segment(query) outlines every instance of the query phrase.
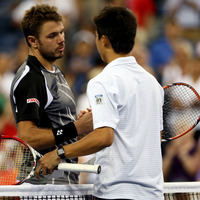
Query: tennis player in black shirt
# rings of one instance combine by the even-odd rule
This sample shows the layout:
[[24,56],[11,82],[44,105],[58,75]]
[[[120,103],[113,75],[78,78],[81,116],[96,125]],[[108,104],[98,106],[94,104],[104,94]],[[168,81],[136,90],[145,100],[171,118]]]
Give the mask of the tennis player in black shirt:
[[[78,135],[85,134],[92,130],[92,117],[91,110],[85,111],[83,117],[77,120],[75,105],[75,100],[71,90],[62,72],[54,63],[58,59],[64,55],[65,43],[64,27],[63,25],[62,16],[58,14],[56,7],[43,4],[34,6],[25,12],[24,17],[21,23],[22,29],[27,43],[29,47],[29,54],[27,59],[18,70],[12,84],[10,97],[12,107],[18,130],[18,136],[38,151],[43,154],[57,148],[62,150],[62,145],[72,143],[76,141]],[[78,183],[78,173],[55,171],[51,176],[43,176],[40,180],[32,178],[29,182],[35,184],[42,184],[53,183],[57,184],[70,183]],[[78,159],[76,158],[66,160],[66,162],[70,162],[77,163]],[[58,155],[62,158],[62,154]]]

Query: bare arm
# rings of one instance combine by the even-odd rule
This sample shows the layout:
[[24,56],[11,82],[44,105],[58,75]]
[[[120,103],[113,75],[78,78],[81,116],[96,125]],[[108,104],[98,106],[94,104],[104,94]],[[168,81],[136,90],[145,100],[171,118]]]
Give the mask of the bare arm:
[[193,153],[195,154],[190,154],[190,151],[194,148],[195,144],[195,141],[193,137],[193,133],[190,133],[170,142],[166,148],[166,153],[163,158],[163,172],[165,177],[167,177],[167,175],[171,167],[173,160],[174,156],[177,156],[181,163],[182,167],[186,172],[192,176],[193,176],[197,173],[199,165],[200,149],[199,144],[197,150]]
[[[18,123],[18,137],[25,141],[31,146],[38,151],[41,150],[43,150],[51,147],[55,145],[56,143],[54,135],[52,129],[48,129],[38,128],[36,124],[32,121],[22,121]],[[77,134],[80,135],[85,134],[91,132],[93,129],[92,116],[92,112],[87,112],[80,118],[75,122],[74,121],[75,128],[76,126]]]
[[18,137],[26,142],[37,151],[46,149],[51,147],[55,145],[55,139],[53,133],[51,129],[46,129],[38,128],[34,122],[30,121],[22,121],[18,123]]
[[96,129],[85,137],[79,141],[75,143],[69,145],[65,145],[64,147],[65,151],[65,155],[67,158],[71,158],[81,156],[83,156],[95,153],[105,148],[110,146],[113,142],[114,138],[114,130],[111,128],[107,127],[103,127],[103,128]]
[[178,150],[173,146],[175,145],[169,144],[166,147],[166,151],[164,156],[163,157],[163,174],[166,181],[168,176],[168,175],[171,169],[172,163],[173,163],[173,159],[176,154],[176,150]]
[[200,148],[199,143],[196,150],[193,155],[191,155],[188,150],[186,145],[183,145],[183,148],[179,151],[178,156],[183,166],[183,167],[187,172],[189,174],[192,176],[193,176],[197,173],[199,168],[200,154]]
[[[103,127],[103,128],[96,129],[92,132],[82,139],[72,144],[66,145],[64,147],[65,152],[65,156],[66,158],[70,158],[82,156],[92,154],[110,146],[113,142],[114,138],[114,130],[111,128],[107,127]],[[53,151],[46,154],[40,159],[40,163],[36,171],[36,177],[39,178],[39,173],[42,169],[43,174],[50,174],[52,173],[54,168],[59,164],[60,160],[60,159],[57,154],[57,149]]]

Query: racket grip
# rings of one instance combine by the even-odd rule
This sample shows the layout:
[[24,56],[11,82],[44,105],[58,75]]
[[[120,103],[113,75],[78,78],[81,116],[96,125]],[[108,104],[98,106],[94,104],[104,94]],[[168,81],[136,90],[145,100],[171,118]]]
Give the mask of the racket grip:
[[90,173],[94,173],[99,174],[101,171],[101,166],[99,165],[94,165],[82,164],[78,164],[64,163],[60,163],[57,167],[58,170],[69,171],[85,172]]

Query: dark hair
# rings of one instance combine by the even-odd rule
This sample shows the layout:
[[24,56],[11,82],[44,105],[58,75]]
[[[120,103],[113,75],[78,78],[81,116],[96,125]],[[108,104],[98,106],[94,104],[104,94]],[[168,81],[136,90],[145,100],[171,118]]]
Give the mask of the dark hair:
[[132,12],[128,9],[124,7],[112,7],[108,6],[101,10],[99,14],[94,17],[93,20],[95,24],[99,39],[104,35],[108,37],[111,44],[115,52],[121,54],[125,54],[129,53],[132,49],[135,43],[135,39],[137,27],[137,23],[136,18]]
[[39,36],[41,27],[45,22],[50,21],[54,21],[58,22],[63,20],[61,15],[59,13],[58,15],[57,8],[54,6],[50,6],[47,4],[40,4],[42,5],[38,5],[31,7],[28,11],[27,9],[21,22],[21,24],[22,30],[26,39],[27,44],[30,46],[30,45],[28,42],[27,37],[30,35],[35,36],[37,39]]

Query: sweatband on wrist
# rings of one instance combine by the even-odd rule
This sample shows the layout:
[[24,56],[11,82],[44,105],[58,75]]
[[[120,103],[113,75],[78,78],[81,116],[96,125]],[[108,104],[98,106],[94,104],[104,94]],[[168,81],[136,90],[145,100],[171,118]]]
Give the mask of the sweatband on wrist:
[[63,142],[73,138],[76,138],[78,134],[77,133],[76,127],[75,126],[73,122],[71,122],[63,126],[57,127],[59,128],[54,128],[52,129],[55,139],[56,145],[62,144]]

